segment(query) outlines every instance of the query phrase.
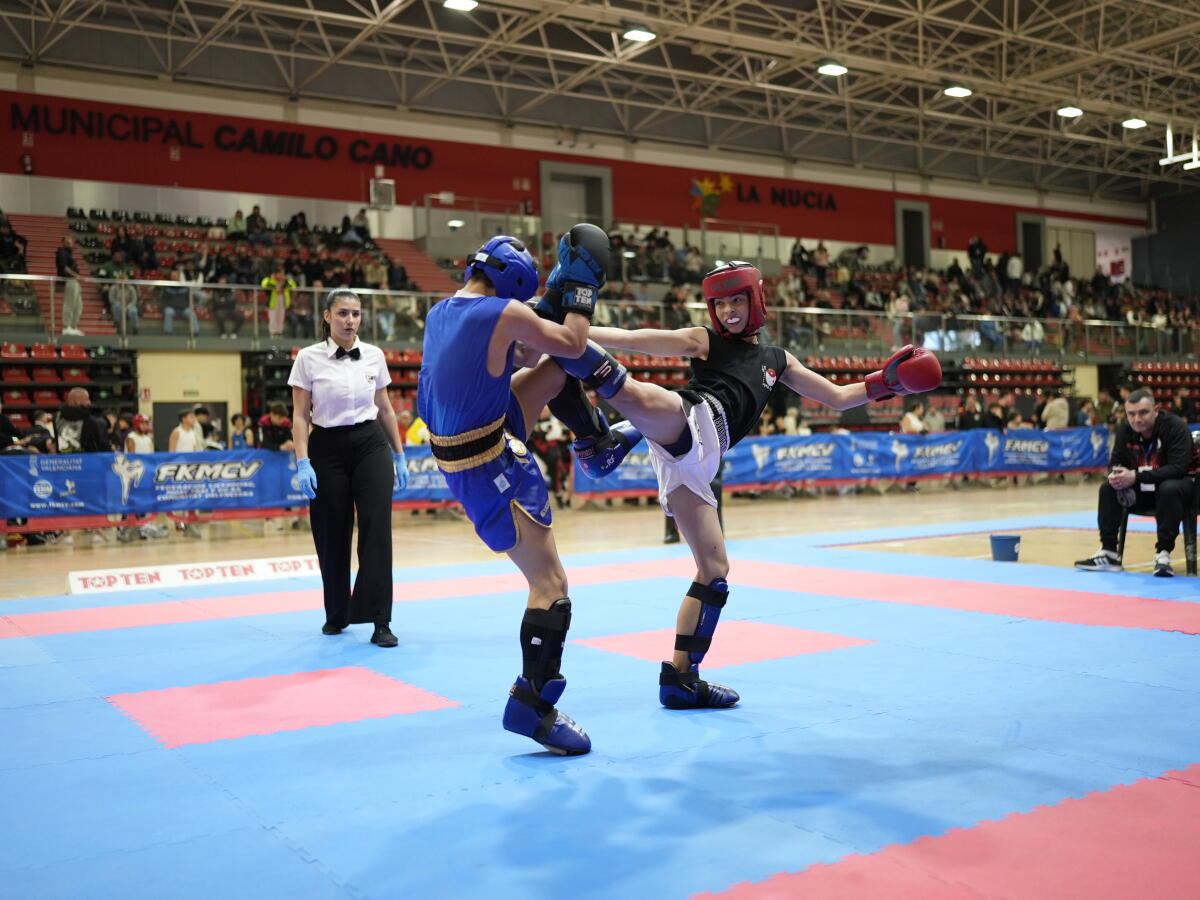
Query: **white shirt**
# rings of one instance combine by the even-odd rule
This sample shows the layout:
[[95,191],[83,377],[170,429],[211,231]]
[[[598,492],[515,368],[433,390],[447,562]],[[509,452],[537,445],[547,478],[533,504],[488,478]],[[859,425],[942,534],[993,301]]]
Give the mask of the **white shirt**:
[[132,440],[134,446],[133,453],[150,453],[155,452],[154,443],[154,436],[151,434],[146,434],[136,431],[131,431],[127,437]]
[[186,429],[178,425],[174,431],[178,436],[174,452],[180,453],[191,452],[197,452],[203,450],[203,442],[197,436],[197,431],[190,429]]
[[293,364],[287,384],[309,391],[312,399],[311,422],[325,428],[351,425],[378,418],[378,410],[375,404],[375,393],[390,384],[391,379],[383,352],[379,347],[356,340],[351,350],[358,349],[361,355],[357,361],[348,356],[337,358],[338,345],[330,339],[301,349]]

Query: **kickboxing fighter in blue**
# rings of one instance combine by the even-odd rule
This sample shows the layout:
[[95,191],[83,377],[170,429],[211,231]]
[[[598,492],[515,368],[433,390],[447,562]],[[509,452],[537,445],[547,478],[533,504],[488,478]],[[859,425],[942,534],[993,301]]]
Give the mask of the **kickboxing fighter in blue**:
[[554,318],[541,318],[527,304],[539,285],[536,263],[521,242],[509,236],[494,237],[469,257],[462,290],[433,306],[426,319],[423,358],[418,387],[418,412],[429,428],[431,451],[452,493],[461,504],[480,538],[494,551],[508,553],[529,584],[528,603],[520,629],[523,669],[511,689],[502,720],[505,729],[532,738],[552,752],[565,755],[588,753],[591,739],[572,719],[554,708],[567,684],[559,668],[572,613],[567,581],[551,529],[551,505],[545,482],[525,443],[547,403],[590,433],[579,448],[599,462],[616,444],[578,386],[564,387],[563,371],[549,358],[513,374],[514,362],[527,357],[531,363],[546,353],[561,358],[577,356],[586,348],[587,330],[608,261],[608,237],[595,226],[578,225],[562,238],[559,262],[551,276],[557,292]]
[[[747,262],[729,262],[711,271],[702,281],[712,327],[688,327],[674,330],[591,327],[591,341],[582,356],[556,360],[568,376],[568,389],[576,377],[630,420],[589,433],[581,415],[567,423],[575,433],[577,450],[608,439],[608,446],[586,469],[596,478],[612,470],[644,433],[659,483],[659,500],[667,515],[673,516],[694,557],[698,569],[678,612],[673,660],[662,663],[659,682],[660,703],[674,709],[730,707],[740,698],[731,688],[701,680],[699,670],[728,597],[729,562],[711,483],[719,471],[723,454],[754,429],[776,383],[839,411],[889,397],[929,391],[941,383],[941,369],[936,357],[925,349],[907,346],[895,352],[878,371],[868,374],[863,383],[838,385],[803,366],[788,350],[761,342],[759,331],[766,321],[766,305],[760,272]],[[599,346],[661,357],[689,357],[692,377],[685,387],[676,391],[628,377],[625,367]],[[571,288],[558,286],[552,279],[538,305],[539,313],[561,322]]]

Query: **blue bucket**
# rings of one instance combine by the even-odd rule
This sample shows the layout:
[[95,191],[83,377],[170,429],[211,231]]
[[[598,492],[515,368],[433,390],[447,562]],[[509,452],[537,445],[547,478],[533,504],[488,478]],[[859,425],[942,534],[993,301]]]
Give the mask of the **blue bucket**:
[[992,555],[994,561],[1017,561],[1019,553],[1020,535],[998,535],[990,535]]

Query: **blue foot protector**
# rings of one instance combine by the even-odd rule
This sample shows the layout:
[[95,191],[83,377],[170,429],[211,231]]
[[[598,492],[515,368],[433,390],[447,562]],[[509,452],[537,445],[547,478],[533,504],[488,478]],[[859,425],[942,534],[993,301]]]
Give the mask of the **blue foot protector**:
[[699,678],[698,665],[691,666],[688,671],[680,673],[671,662],[663,662],[659,681],[660,687],[660,701],[663,706],[672,709],[723,708],[731,707],[739,702],[740,696],[735,690],[723,685],[707,682]]
[[629,422],[624,420],[612,425],[607,433],[598,438],[587,438],[576,440],[573,444],[580,466],[590,478],[599,479],[609,474],[624,460],[627,455],[642,439],[642,433]]
[[591,748],[590,738],[571,718],[558,711],[554,705],[561,696],[566,686],[566,678],[559,677],[548,680],[538,694],[526,677],[519,675],[511,689],[503,717],[503,726],[506,730],[531,738],[551,752],[561,755],[580,755],[588,753]]

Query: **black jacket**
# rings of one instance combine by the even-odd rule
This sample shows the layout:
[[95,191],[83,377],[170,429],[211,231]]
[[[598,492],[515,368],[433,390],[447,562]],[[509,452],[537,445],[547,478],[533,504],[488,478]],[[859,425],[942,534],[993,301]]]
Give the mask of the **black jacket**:
[[1148,470],[1137,472],[1137,483],[1158,483],[1166,480],[1183,478],[1193,467],[1193,441],[1186,423],[1176,415],[1160,409],[1150,440],[1144,440],[1126,421],[1118,429],[1110,460],[1110,467],[1121,466],[1135,471],[1146,465]]

